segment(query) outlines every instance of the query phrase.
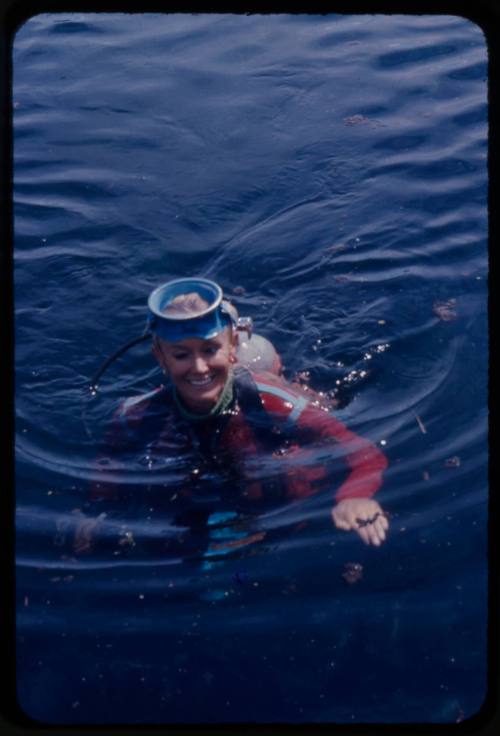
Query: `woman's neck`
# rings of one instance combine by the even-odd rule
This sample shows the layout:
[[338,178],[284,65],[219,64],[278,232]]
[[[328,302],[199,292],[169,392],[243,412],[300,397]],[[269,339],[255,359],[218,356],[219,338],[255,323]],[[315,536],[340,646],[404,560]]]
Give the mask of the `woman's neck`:
[[173,395],[179,411],[183,417],[191,421],[199,421],[205,419],[215,417],[225,412],[232,402],[234,394],[233,389],[234,378],[231,371],[225,385],[216,403],[210,408],[205,408],[186,405],[173,384],[172,389]]

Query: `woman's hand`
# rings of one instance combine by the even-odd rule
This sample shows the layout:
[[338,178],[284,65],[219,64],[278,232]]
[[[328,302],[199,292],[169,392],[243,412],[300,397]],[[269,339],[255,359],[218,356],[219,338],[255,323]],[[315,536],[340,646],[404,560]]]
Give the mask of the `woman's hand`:
[[347,498],[338,502],[332,510],[332,518],[336,527],[343,530],[355,530],[366,544],[372,544],[376,546],[380,546],[386,538],[386,533],[389,527],[388,521],[383,511],[378,502],[370,498]]

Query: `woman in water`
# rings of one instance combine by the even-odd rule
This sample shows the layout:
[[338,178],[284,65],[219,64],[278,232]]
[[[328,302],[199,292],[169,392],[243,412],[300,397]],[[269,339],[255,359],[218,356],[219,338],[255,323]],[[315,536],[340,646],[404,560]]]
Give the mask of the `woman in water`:
[[[146,453],[150,463],[171,455],[193,457],[193,466],[176,494],[187,505],[203,490],[203,477],[214,473],[226,479],[235,504],[250,504],[270,498],[280,500],[304,498],[323,489],[328,479],[326,462],[318,459],[317,447],[329,446],[336,463],[342,457],[347,467],[347,476],[332,495],[331,518],[338,529],[356,532],[365,543],[379,546],[386,538],[388,521],[380,505],[373,497],[380,486],[387,461],[383,453],[371,443],[353,433],[337,420],[314,392],[305,392],[281,378],[281,361],[269,342],[257,336],[239,344],[237,310],[224,300],[218,284],[202,279],[181,279],[158,287],[149,298],[149,323],[153,338],[153,353],[167,379],[164,385],[147,395],[126,400],[117,411],[106,454],[123,452]],[[77,553],[89,551],[96,528],[96,519],[82,519],[77,527],[74,548]],[[117,501],[115,489],[102,482],[93,486],[93,500]],[[267,475],[262,470],[266,458],[272,459],[273,472]]]

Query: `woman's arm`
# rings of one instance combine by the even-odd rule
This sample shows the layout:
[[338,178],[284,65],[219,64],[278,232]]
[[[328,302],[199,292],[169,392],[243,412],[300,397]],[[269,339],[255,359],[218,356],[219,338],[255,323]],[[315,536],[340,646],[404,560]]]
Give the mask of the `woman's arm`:
[[365,543],[379,546],[385,539],[390,524],[379,503],[371,498],[381,486],[383,473],[388,465],[387,457],[372,443],[353,432],[331,414],[308,404],[298,418],[297,427],[323,439],[331,439],[338,443],[342,451],[342,455],[350,470],[349,475],[335,493],[335,504],[331,513],[334,524],[338,529],[355,531]]

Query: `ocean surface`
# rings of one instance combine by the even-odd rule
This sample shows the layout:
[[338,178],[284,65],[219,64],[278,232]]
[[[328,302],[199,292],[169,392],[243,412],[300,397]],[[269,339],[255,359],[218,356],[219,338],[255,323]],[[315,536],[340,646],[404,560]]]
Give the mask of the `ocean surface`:
[[[488,356],[487,311],[487,46],[482,30],[467,19],[451,16],[373,15],[91,14],[38,14],[19,28],[13,42],[16,486],[17,689],[20,708],[28,717],[48,724],[246,723],[457,723],[480,711],[487,689]],[[167,505],[151,517],[145,508],[119,526],[103,523],[107,544],[91,555],[74,556],[70,533],[98,473],[95,462],[99,438],[119,399],[154,389],[163,379],[146,345],[137,345],[109,366],[95,397],[88,390],[90,378],[111,353],[144,330],[148,292],[168,279],[198,275],[217,280],[237,307],[279,349],[288,379],[301,374],[311,387],[338,401],[337,418],[384,450],[390,463],[377,498],[390,517],[390,533],[381,548],[365,546],[355,534],[336,530],[329,516],[335,488],[300,502],[269,503],[241,520],[230,506],[214,512],[208,537],[187,534],[186,551],[159,554],[153,542],[175,535]],[[131,483],[155,483],[154,468],[131,463],[125,472]],[[160,476],[169,497],[178,476]],[[353,583],[345,573],[352,562],[363,575]]]

